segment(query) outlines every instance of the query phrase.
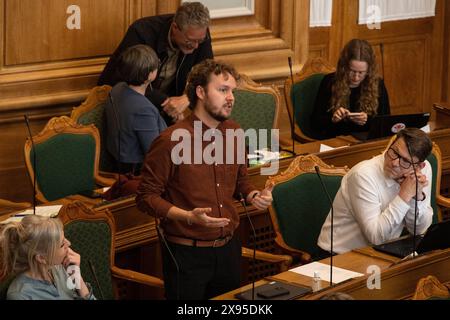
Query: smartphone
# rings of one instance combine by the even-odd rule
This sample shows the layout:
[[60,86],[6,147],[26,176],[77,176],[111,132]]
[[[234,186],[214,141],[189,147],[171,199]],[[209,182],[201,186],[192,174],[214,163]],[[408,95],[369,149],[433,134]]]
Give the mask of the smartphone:
[[279,286],[275,286],[277,287],[274,287],[259,291],[257,294],[260,297],[265,299],[269,299],[284,295],[288,294],[291,292],[285,288]]

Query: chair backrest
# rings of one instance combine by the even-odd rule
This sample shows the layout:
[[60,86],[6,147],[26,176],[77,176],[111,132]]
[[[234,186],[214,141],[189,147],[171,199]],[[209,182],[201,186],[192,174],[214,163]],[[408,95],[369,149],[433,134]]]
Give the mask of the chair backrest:
[[62,207],[58,216],[64,224],[64,230],[65,236],[71,243],[71,248],[81,256],[81,273],[85,281],[91,283],[96,299],[114,299],[116,296],[112,281],[111,268],[114,263],[114,245],[115,225],[113,215],[108,211],[94,211],[86,206],[81,202],[74,202]]
[[278,128],[278,122],[281,98],[277,88],[270,86],[260,85],[254,82],[246,75],[241,75],[241,79],[237,88],[234,92],[235,100],[235,104],[232,111],[231,118],[240,124],[244,131],[248,129],[266,129],[268,138],[266,142],[267,147],[271,147],[271,129]]
[[[38,200],[42,202],[47,202],[63,198],[69,195],[92,191],[95,187],[95,183],[98,172],[99,150],[100,140],[98,130],[94,125],[86,126],[78,125],[66,116],[51,118],[42,131],[33,138],[34,148],[30,139],[27,139],[24,149],[25,159],[26,164],[31,181],[33,184],[36,170],[36,195]],[[34,156],[36,153],[36,169],[34,166]]]
[[7,296],[7,293],[9,286],[14,279],[14,277],[12,276],[8,276],[1,279],[0,280],[0,300],[6,300]]
[[433,209],[433,219],[432,223],[434,224],[442,221],[442,213],[440,208],[437,204],[436,198],[440,193],[440,189],[442,170],[442,158],[440,149],[438,145],[433,142],[433,148],[431,154],[427,158],[432,168],[431,197],[431,205]]
[[315,101],[320,84],[324,76],[329,73],[334,72],[335,68],[329,65],[326,61],[321,58],[314,58],[307,61],[299,73],[296,74],[293,78],[293,85],[290,77],[286,79],[284,88],[285,92],[286,105],[288,110],[288,114],[292,124],[292,114],[295,120],[294,138],[299,141],[303,142],[308,141],[314,141],[316,136],[312,128],[310,119],[314,108]]
[[267,184],[275,183],[272,193],[273,202],[269,210],[276,235],[276,241],[278,245],[290,251],[299,251],[303,256],[302,260],[305,262],[318,255],[319,249],[317,242],[322,226],[330,210],[330,204],[315,170],[314,166],[319,166],[322,179],[333,200],[340,186],[341,180],[348,170],[348,167],[335,167],[327,165],[315,155],[299,156],[292,162],[287,170],[280,175],[269,178]]
[[104,107],[108,97],[111,87],[107,85],[95,87],[90,91],[85,101],[79,106],[74,108],[71,114],[71,117],[76,123],[84,125],[94,124],[99,131],[101,144],[100,147],[100,157],[99,170],[107,172],[112,172],[113,170],[114,158],[107,152],[106,147],[105,133],[106,129],[105,124]]

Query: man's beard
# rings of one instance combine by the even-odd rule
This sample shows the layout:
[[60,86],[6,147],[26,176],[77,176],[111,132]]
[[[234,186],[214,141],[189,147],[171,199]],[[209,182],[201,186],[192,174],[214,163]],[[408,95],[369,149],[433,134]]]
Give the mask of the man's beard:
[[[220,122],[223,122],[229,119],[230,116],[226,116],[221,114],[219,109],[217,112],[212,111],[211,104],[207,101],[205,104],[205,109],[210,116],[216,120]],[[224,108],[228,107],[227,104],[224,104],[223,106]],[[231,113],[230,114],[231,116]]]

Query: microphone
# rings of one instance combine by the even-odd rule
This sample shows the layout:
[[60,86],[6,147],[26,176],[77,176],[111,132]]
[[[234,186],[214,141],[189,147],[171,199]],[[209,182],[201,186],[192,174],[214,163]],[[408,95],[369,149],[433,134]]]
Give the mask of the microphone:
[[117,127],[118,135],[118,148],[116,162],[117,160],[118,180],[118,193],[117,197],[120,198],[121,196],[122,183],[121,182],[122,167],[120,159],[121,151],[121,132],[119,118],[118,113],[115,107],[111,91],[109,91],[108,96],[110,101],[114,116]]
[[333,202],[327,189],[322,179],[319,166],[315,165],[314,168],[318,177],[322,187],[325,193],[326,194],[331,207],[331,224],[330,253],[330,288],[333,284],[332,279],[333,271],[332,273],[333,267],[333,230],[334,220],[333,222],[334,215]]
[[180,276],[179,278],[180,270],[179,265],[168,244],[164,236],[164,233],[159,224],[159,220],[155,217],[155,223],[158,236],[162,241],[168,252],[175,266],[177,273],[176,283],[177,283],[176,287],[177,287],[176,295],[176,299],[180,301],[180,295],[179,297],[180,289]]
[[414,216],[413,237],[413,247],[412,258],[415,258],[416,254],[416,237],[417,219],[418,199],[417,201],[418,195],[418,179],[417,174],[415,169],[415,165],[413,159],[409,143],[405,138],[405,142],[406,146],[407,146],[411,161],[411,165],[413,166],[413,170],[415,178],[415,194],[414,201],[415,199]]
[[[295,131],[294,127],[295,125],[294,121],[295,107],[293,103],[292,104],[292,112],[290,125],[291,127],[292,149],[292,153],[294,157],[296,156],[295,149]],[[293,73],[292,64],[292,60],[290,56],[288,56],[288,63],[290,72],[291,84],[291,88],[292,88],[294,84]],[[288,104],[288,99],[290,99],[290,97],[285,96],[286,104],[287,106]]]
[[256,232],[251,219],[248,212],[247,207],[245,203],[245,198],[244,198],[242,193],[239,193],[240,199],[241,200],[239,200],[244,208],[247,217],[252,230],[253,236],[253,247],[252,272],[252,300],[255,300],[255,277],[254,272],[255,274],[256,254]]
[[92,274],[95,282],[99,290],[101,300],[104,300],[104,296],[97,276],[95,270],[94,266],[91,260],[88,260],[88,263]]
[[33,185],[33,213],[35,216],[36,212],[36,189],[37,169],[36,165],[37,161],[36,156],[36,151],[33,139],[28,116],[24,114],[24,117],[26,124],[33,151]]

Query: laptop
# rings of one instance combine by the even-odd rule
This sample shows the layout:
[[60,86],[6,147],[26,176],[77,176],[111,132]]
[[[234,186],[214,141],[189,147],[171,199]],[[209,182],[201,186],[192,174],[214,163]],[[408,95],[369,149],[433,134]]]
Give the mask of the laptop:
[[[416,252],[420,254],[434,250],[441,249],[446,249],[450,247],[450,220],[448,220],[443,222],[431,225],[426,232],[424,236],[418,235],[416,237]],[[373,246],[375,250],[394,256],[401,258],[403,258],[409,255],[413,252],[413,236],[406,237],[379,245]]]
[[401,130],[408,127],[423,128],[428,122],[430,117],[430,113],[417,113],[413,114],[389,115],[379,115],[374,117],[371,122],[368,132],[355,132],[350,134],[359,140],[363,141],[391,136],[397,133]]

